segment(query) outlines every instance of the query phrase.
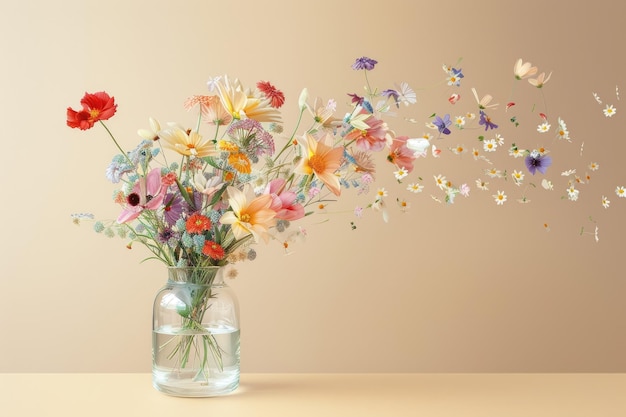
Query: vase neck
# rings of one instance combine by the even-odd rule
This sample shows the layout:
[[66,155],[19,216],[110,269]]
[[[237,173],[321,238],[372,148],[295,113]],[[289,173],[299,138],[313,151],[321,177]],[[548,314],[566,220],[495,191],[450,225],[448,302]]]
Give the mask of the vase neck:
[[204,285],[224,285],[224,280],[223,267],[213,266],[207,267],[168,267],[168,281],[174,283]]

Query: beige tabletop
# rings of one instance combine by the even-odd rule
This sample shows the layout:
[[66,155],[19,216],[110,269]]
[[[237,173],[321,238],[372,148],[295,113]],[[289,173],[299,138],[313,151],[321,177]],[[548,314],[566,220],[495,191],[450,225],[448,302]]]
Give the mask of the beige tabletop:
[[196,399],[172,397],[152,389],[150,374],[0,374],[0,416],[12,417],[77,416],[85,417],[108,416],[154,417],[159,416],[252,416],[318,416],[393,417],[397,416],[460,417],[519,417],[599,417],[626,416],[626,374],[242,374],[240,387],[233,393],[222,397]]

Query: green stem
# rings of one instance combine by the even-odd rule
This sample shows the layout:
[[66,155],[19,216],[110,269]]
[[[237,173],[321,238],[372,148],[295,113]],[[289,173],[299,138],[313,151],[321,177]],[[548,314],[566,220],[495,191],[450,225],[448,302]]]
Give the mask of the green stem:
[[102,120],[99,120],[99,122],[104,128],[107,132],[113,141],[114,143],[121,153],[124,156],[131,166],[134,166],[134,164],[130,159],[125,151],[124,151],[116,140],[113,134]]

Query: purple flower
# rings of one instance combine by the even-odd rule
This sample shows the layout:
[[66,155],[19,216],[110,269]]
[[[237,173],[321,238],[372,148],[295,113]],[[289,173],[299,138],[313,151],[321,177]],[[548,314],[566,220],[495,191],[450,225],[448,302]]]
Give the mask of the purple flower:
[[458,68],[460,69],[451,68],[449,72],[450,79],[449,80],[451,81],[452,85],[459,86],[460,86],[460,82],[463,77],[464,79],[464,76],[462,72],[462,69]]
[[526,166],[531,174],[534,175],[537,170],[544,175],[549,166],[551,165],[552,161],[551,157],[544,155],[540,154],[537,150],[533,150],[525,159]]
[[479,125],[484,125],[485,127],[485,131],[486,131],[491,128],[491,129],[495,129],[499,126],[492,122],[490,118],[485,112],[481,110],[480,112],[480,116]]
[[166,196],[164,200],[164,218],[168,225],[173,226],[179,218],[181,218],[184,210],[183,199],[179,193],[173,193],[169,192]]
[[172,240],[178,239],[179,235],[170,228],[171,227],[167,227],[158,233],[157,238],[158,241],[163,244],[167,244]]
[[451,124],[450,115],[446,114],[443,119],[437,115],[433,123],[438,128],[439,132],[444,134],[447,135],[451,133],[451,132],[448,128]]
[[367,57],[360,57],[362,58],[358,58],[352,66],[353,70],[359,70],[363,69],[368,70],[373,70],[375,65],[378,63],[377,61]]
[[396,105],[396,107],[399,107],[399,92],[393,89],[387,89],[381,92],[381,96],[388,98],[392,98],[394,101]]

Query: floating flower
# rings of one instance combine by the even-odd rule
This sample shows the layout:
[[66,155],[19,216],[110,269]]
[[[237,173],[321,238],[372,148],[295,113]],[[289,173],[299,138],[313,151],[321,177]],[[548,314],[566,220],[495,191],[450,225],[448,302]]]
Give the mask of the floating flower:
[[451,125],[450,115],[449,114],[445,114],[443,118],[436,116],[434,121],[433,122],[433,123],[437,128],[440,133],[447,135],[448,135],[452,132],[447,128]]
[[497,204],[498,205],[502,205],[507,201],[507,197],[505,193],[502,191],[498,190],[496,195],[493,195],[494,199]]
[[514,75],[517,80],[521,80],[530,76],[534,75],[538,70],[538,68],[534,66],[529,62],[525,62],[525,64],[521,58],[517,60],[514,66]]
[[603,112],[606,117],[611,117],[616,114],[617,109],[612,105],[606,105],[605,109],[603,109]]
[[537,170],[538,171],[543,174],[545,174],[546,170],[552,163],[551,157],[541,153],[537,150],[533,150],[525,159],[525,163],[527,168],[533,176]]
[[537,78],[533,79],[528,79],[528,82],[532,85],[538,88],[542,88],[544,84],[548,82],[552,74],[551,72],[547,77],[546,77],[545,73],[541,73]]
[[490,129],[494,129],[498,128],[498,125],[497,125],[491,121],[491,119],[485,112],[481,110],[480,112],[480,116],[479,125],[481,125],[485,127],[485,131],[489,130]]

